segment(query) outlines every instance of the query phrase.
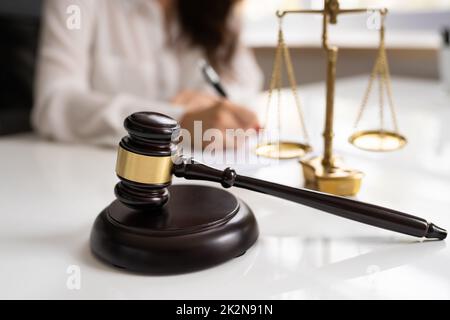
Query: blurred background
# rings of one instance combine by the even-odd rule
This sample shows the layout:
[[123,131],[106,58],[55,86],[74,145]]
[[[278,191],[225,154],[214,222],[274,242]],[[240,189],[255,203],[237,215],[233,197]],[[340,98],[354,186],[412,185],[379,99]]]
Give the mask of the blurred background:
[[[40,22],[41,0],[1,0],[0,5],[0,31],[2,35],[0,45],[0,135],[10,134],[30,130],[29,114],[32,106],[32,85]],[[450,24],[450,0],[341,0],[341,7],[387,7],[390,11],[386,22],[387,30],[386,40],[392,75],[437,79],[439,75],[438,64],[438,54],[442,42],[441,30]],[[322,1],[312,0],[244,0],[244,42],[254,50],[257,60],[265,75],[266,85],[271,73],[277,30],[276,10],[294,8],[322,8]],[[340,47],[337,77],[344,77],[369,73],[373,63],[378,43],[378,32],[367,25],[368,14],[344,16],[339,18],[339,28],[330,28],[330,40]],[[321,17],[301,15],[286,16],[284,25],[286,41],[291,49],[297,79],[300,84],[323,81],[325,74],[324,56],[320,47]]]

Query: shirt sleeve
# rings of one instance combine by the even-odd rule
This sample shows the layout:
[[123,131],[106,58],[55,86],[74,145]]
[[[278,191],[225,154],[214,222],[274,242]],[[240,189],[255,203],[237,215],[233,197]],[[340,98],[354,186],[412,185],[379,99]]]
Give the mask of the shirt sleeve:
[[[86,142],[104,145],[116,145],[119,140],[125,133],[122,123],[126,116],[137,111],[149,111],[162,112],[179,120],[183,113],[183,109],[164,101],[151,101],[123,93],[110,95],[92,90],[89,84],[90,56],[93,40],[96,21],[95,17],[100,1],[84,0],[46,0],[44,5],[43,20],[35,81],[35,100],[32,115],[32,123],[37,132],[44,136],[57,140],[69,142]],[[80,14],[79,27],[72,21],[68,20],[77,10]]]

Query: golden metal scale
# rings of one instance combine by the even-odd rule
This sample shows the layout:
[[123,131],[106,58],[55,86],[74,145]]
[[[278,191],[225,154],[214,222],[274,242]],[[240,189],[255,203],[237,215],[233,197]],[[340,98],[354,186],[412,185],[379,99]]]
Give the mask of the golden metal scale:
[[[270,103],[275,89],[278,96],[277,106],[278,120],[277,129],[281,130],[280,110],[281,104],[281,76],[283,61],[286,69],[290,86],[295,102],[305,142],[299,143],[280,141],[264,142],[257,147],[256,153],[261,156],[282,159],[299,157],[303,170],[306,187],[329,193],[344,196],[353,196],[359,191],[363,174],[362,172],[345,166],[341,159],[333,154],[333,131],[336,66],[338,51],[338,47],[329,45],[328,38],[328,24],[336,24],[338,15],[352,13],[367,13],[368,9],[340,9],[339,0],[324,0],[324,8],[320,10],[293,10],[277,11],[277,16],[279,20],[278,45],[276,50],[273,71],[270,83],[264,128],[269,118]],[[285,15],[293,13],[321,14],[323,19],[322,46],[326,53],[327,59],[326,94],[326,108],[325,127],[323,135],[324,141],[324,150],[322,156],[307,156],[312,149],[308,142],[308,135],[298,93],[291,60],[288,48],[285,42],[282,27],[282,20]],[[388,63],[386,55],[385,42],[385,28],[384,23],[387,9],[369,9],[380,13],[381,18],[380,33],[380,42],[376,61],[371,74],[355,124],[356,129],[365,111],[375,78],[379,83],[379,110],[380,123],[379,128],[368,130],[357,131],[349,138],[349,142],[361,149],[369,151],[392,151],[403,147],[407,142],[406,138],[399,133],[396,115],[393,102]],[[386,94],[393,125],[393,130],[385,129],[384,98],[384,92]]]

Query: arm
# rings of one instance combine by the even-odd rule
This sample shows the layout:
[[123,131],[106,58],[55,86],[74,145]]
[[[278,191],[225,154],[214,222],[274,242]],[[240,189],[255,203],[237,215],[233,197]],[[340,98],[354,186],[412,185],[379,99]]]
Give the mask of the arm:
[[[47,0],[45,3],[37,70],[35,81],[35,103],[32,116],[33,125],[40,134],[55,139],[63,141],[87,141],[98,144],[113,145],[123,135],[122,120],[128,115],[136,111],[145,109],[157,112],[169,113],[176,118],[180,118],[182,111],[168,103],[160,101],[149,101],[123,93],[109,95],[94,91],[90,87],[89,81],[90,67],[90,56],[95,28],[96,20],[95,16],[98,12],[101,1],[81,0]],[[66,21],[69,16],[66,11],[70,5],[78,5],[81,10],[81,29],[71,30],[66,26]]]

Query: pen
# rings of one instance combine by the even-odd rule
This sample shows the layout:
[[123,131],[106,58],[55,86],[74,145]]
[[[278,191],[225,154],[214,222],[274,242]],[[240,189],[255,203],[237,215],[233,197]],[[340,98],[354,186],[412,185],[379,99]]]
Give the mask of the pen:
[[199,62],[199,66],[204,77],[207,83],[212,86],[219,95],[224,98],[227,98],[227,94],[222,84],[219,76],[216,71],[212,68],[212,66],[208,64],[204,59]]
[[[221,97],[226,99],[228,96],[222,84],[219,76],[209,63],[202,58],[199,62],[199,67],[207,83],[214,88],[217,94]],[[233,112],[240,122],[244,124],[244,126],[247,125],[248,121],[241,113],[237,112]],[[260,125],[255,125],[252,129],[260,130]]]

